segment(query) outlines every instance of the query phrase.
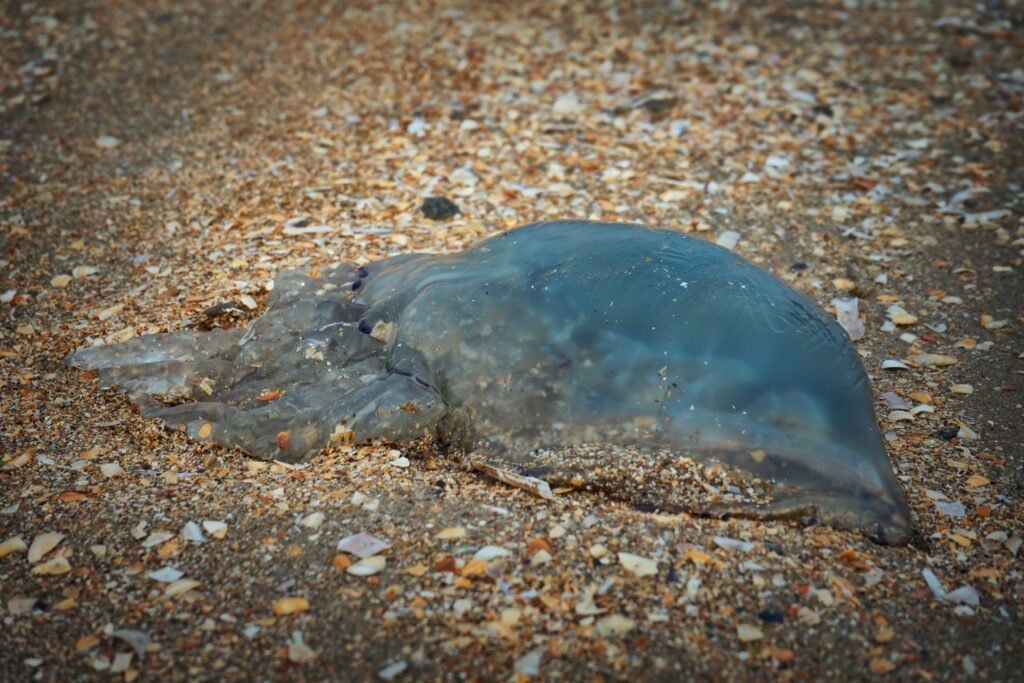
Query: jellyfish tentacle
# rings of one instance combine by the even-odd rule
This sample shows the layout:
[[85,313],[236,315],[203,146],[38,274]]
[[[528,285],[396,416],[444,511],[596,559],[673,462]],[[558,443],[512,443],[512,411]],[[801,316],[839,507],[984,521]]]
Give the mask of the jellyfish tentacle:
[[129,394],[146,394],[171,399],[195,397],[200,400],[213,394],[212,387],[231,380],[227,379],[238,369],[228,361],[214,360],[190,361],[168,360],[141,364],[108,366],[100,369],[100,381],[103,386],[115,386]]
[[200,334],[188,332],[158,334],[141,336],[116,345],[91,347],[80,350],[69,358],[68,363],[73,367],[84,370],[90,370],[116,366],[120,367],[165,361],[187,361],[210,358],[231,347],[241,338],[243,330],[214,330]]
[[189,437],[202,442],[212,441],[239,448],[256,456],[293,462],[305,459],[328,443],[363,443],[379,438],[391,441],[410,441],[428,435],[447,410],[447,406],[440,394],[411,377],[392,372],[364,383],[354,377],[344,381],[326,381],[290,387],[287,392],[260,405],[241,406],[217,401],[191,402],[168,407],[151,401],[141,404],[141,411],[145,416],[161,419],[168,426],[184,427]]
[[333,406],[325,413],[326,423],[332,427],[331,434],[337,433],[359,444],[379,437],[389,441],[411,441],[433,432],[437,424],[448,411],[447,403],[442,395],[414,377],[399,373],[392,372],[347,394],[344,400]]

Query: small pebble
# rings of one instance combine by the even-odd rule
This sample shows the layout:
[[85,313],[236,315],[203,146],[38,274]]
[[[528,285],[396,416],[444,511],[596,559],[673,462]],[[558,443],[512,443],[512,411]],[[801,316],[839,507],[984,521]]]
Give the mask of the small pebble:
[[273,612],[279,616],[286,616],[296,614],[307,611],[310,607],[310,604],[306,598],[300,597],[287,597],[277,601],[273,607]]
[[460,209],[455,203],[444,197],[436,196],[426,198],[420,208],[421,211],[426,218],[436,221],[440,221],[449,219],[461,213]]

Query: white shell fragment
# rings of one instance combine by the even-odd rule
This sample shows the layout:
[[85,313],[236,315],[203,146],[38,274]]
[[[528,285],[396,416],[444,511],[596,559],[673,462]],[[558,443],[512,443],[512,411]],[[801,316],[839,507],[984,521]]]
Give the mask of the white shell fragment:
[[738,232],[732,230],[728,230],[721,233],[716,240],[716,245],[732,250],[738,242],[741,236]]
[[315,530],[319,528],[325,519],[325,516],[323,512],[317,511],[306,516],[300,521],[300,525],[309,530]]
[[624,635],[632,630],[636,627],[636,620],[618,614],[614,614],[603,617],[595,623],[594,630],[595,634],[601,637],[608,637]]
[[150,548],[164,543],[174,538],[174,534],[166,531],[153,531],[142,543],[142,548]]
[[858,299],[855,297],[847,298],[832,298],[831,305],[835,308],[837,320],[849,336],[851,340],[856,341],[864,337],[865,331],[865,327],[859,316],[858,305]]
[[499,546],[489,545],[482,547],[474,554],[473,559],[488,561],[501,557],[507,557],[512,555],[511,551]]
[[200,528],[198,524],[193,521],[188,521],[182,529],[181,534],[184,540],[195,543],[203,543],[207,541],[207,539]]
[[110,479],[124,476],[125,472],[119,463],[115,462],[108,463],[104,463],[100,465],[100,472],[105,478]]
[[749,552],[753,550],[755,546],[754,543],[739,540],[721,536],[714,536],[712,539],[717,546],[726,550],[735,551]]
[[364,559],[378,554],[390,548],[390,545],[384,541],[374,536],[363,533],[358,533],[347,537],[338,542],[337,547],[338,551],[348,553]]
[[638,577],[653,576],[657,575],[658,571],[658,567],[655,561],[645,557],[625,552],[618,552],[618,558],[621,566],[628,572]]
[[931,569],[926,568],[921,571],[925,581],[932,590],[935,597],[941,601],[955,603],[963,603],[972,606],[977,606],[980,602],[979,596],[976,590],[971,586],[966,584],[952,591],[947,592],[944,588],[939,580]]
[[153,580],[162,583],[172,583],[182,578],[184,572],[172,567],[163,567],[165,568],[151,572],[147,576]]

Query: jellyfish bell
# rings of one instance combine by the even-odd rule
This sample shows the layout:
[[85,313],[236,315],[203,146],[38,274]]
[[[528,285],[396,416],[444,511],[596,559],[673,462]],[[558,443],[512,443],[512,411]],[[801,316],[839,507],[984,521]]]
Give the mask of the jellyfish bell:
[[622,224],[564,221],[529,225],[494,237],[456,254],[405,254],[359,267],[344,265],[318,272],[286,271],[278,276],[265,314],[243,330],[157,335],[79,352],[70,361],[79,368],[101,368],[101,379],[141,397],[207,380],[193,402],[165,408],[150,401],[146,413],[186,428],[190,436],[241,448],[260,457],[303,460],[342,434],[355,443],[380,438],[401,442],[439,435],[468,449],[487,449],[515,467],[523,450],[588,442],[677,450],[705,462],[721,462],[773,483],[773,500],[756,504],[720,503],[706,506],[706,513],[823,520],[838,527],[860,530],[888,543],[906,540],[910,527],[905,500],[887,459],[875,418],[870,386],[857,352],[839,325],[810,300],[732,252],[673,231]]

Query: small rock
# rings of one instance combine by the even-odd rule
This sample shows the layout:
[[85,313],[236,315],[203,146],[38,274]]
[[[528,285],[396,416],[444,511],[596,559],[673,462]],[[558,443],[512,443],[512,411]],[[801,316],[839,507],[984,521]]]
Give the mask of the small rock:
[[202,528],[214,538],[221,539],[226,535],[227,529],[227,524],[221,521],[209,520],[204,520],[202,523]]
[[310,607],[308,600],[302,597],[296,597],[294,596],[281,599],[276,602],[273,607],[274,613],[279,616],[286,616],[307,611]]
[[535,676],[539,673],[542,660],[546,650],[544,647],[534,649],[518,659],[514,664],[514,673],[525,676]]
[[51,286],[58,288],[64,288],[70,283],[72,279],[71,275],[64,274],[60,274],[53,277],[50,282]]
[[807,625],[818,625],[821,620],[820,614],[813,610],[804,606],[798,607],[797,615],[800,622]]
[[669,125],[669,134],[673,137],[682,137],[687,133],[690,127],[690,120],[673,120]]
[[530,557],[530,562],[531,566],[539,566],[547,564],[551,562],[553,558],[550,552],[544,549],[540,549]]
[[452,610],[456,617],[456,618],[460,618],[472,608],[473,604],[471,600],[464,598],[455,601],[452,606]]
[[577,97],[574,93],[567,93],[558,97],[553,106],[552,112],[559,117],[567,117],[577,115],[583,111],[583,106]]
[[420,210],[426,218],[436,221],[447,220],[461,213],[460,209],[455,203],[444,197],[435,196],[425,198]]
[[300,639],[289,642],[288,653],[289,660],[295,663],[304,664],[312,661],[317,658],[317,653],[304,642]]
[[958,362],[956,358],[946,355],[938,354],[919,354],[910,357],[910,359],[915,362],[929,367],[942,366],[947,366],[955,364]]
[[116,654],[109,670],[109,672],[114,674],[119,673],[125,673],[128,669],[131,663],[134,653],[130,652],[124,652]]
[[975,474],[968,477],[966,484],[967,488],[974,489],[985,487],[991,482],[986,478],[980,475]]
[[762,639],[764,636],[763,631],[759,628],[755,626],[741,623],[737,627],[737,635],[740,640],[744,642],[748,642]]
[[8,602],[8,611],[13,616],[18,616],[32,611],[39,602],[37,598],[33,597],[13,597]]
[[105,149],[110,149],[118,146],[121,142],[119,139],[113,136],[103,135],[96,138],[95,143],[98,147]]
[[317,511],[306,516],[300,521],[300,525],[305,528],[311,530],[315,530],[319,528],[325,519],[325,516],[323,512]]
[[411,135],[419,137],[424,134],[428,127],[427,123],[423,118],[416,117],[410,122],[406,128],[406,132]]
[[962,664],[965,674],[969,676],[974,676],[977,672],[977,668],[971,656],[966,654],[962,659]]
[[104,463],[99,466],[100,472],[105,478],[110,479],[124,476],[125,472],[118,462],[112,462],[110,463]]
[[832,281],[833,286],[837,289],[842,291],[849,290],[854,288],[855,284],[852,280],[845,278],[837,278]]
[[596,622],[594,628],[595,633],[600,637],[618,636],[630,632],[636,625],[636,621],[632,619],[619,614],[605,616]]
[[464,166],[457,169],[450,174],[449,179],[454,183],[468,187],[474,186],[479,181],[479,177],[469,168]]
[[888,659],[878,657],[870,660],[869,665],[869,670],[875,674],[886,674],[892,672],[896,667],[895,663]]
[[449,527],[451,528],[446,528],[436,533],[435,537],[439,539],[456,539],[464,537],[466,534],[466,529],[463,527]]
[[32,456],[30,451],[26,451],[16,456],[4,464],[0,470],[4,471],[8,471],[20,468],[28,464],[32,461]]
[[378,677],[385,681],[391,681],[393,680],[408,669],[408,663],[404,660],[400,660],[386,667],[378,672]]

